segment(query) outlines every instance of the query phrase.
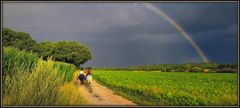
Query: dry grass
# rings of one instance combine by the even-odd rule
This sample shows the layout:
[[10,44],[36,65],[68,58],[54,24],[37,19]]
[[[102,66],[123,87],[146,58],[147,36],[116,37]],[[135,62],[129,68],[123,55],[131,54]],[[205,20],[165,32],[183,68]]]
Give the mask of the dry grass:
[[65,83],[63,86],[59,87],[58,92],[58,100],[56,104],[57,105],[84,105],[88,104],[88,102],[85,98],[83,93],[85,92],[81,90],[83,89],[79,89],[79,81],[77,81],[78,73],[79,70],[75,71],[77,72],[74,72],[72,81],[68,83]]
[[59,88],[58,93],[58,100],[56,104],[57,105],[83,105],[87,103],[87,102],[86,98],[85,100],[81,92],[77,86],[72,82],[65,84]]

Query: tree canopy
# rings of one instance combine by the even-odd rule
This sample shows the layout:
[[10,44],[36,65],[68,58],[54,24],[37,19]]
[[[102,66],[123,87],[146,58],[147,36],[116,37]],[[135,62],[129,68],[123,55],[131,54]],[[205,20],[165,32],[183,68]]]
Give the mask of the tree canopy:
[[49,57],[51,57],[56,61],[60,61],[69,63],[73,64],[77,66],[80,64],[83,64],[90,60],[92,60],[92,55],[90,49],[86,46],[78,42],[72,41],[59,41],[57,42],[45,41],[38,43],[34,40],[32,38],[30,35],[30,34],[23,32],[17,32],[9,28],[3,28],[3,46],[7,47],[8,46],[14,47],[19,49],[22,50],[31,51],[36,53],[45,60]]
[[30,36],[30,34],[23,32],[18,32],[11,30],[13,29],[7,28],[3,28],[3,34],[2,41],[3,46],[7,47],[8,46],[15,47],[21,50],[31,51],[35,51],[35,50],[37,46],[37,42],[31,38],[33,37]]
[[47,42],[42,42],[38,44],[39,48],[37,52],[44,58],[42,59],[47,59],[47,57],[52,56],[54,60],[59,61],[61,61],[74,64],[75,65],[83,64],[89,60],[92,60],[92,55],[90,49],[84,45],[81,44],[77,42],[71,41],[63,41],[53,42],[45,41]]

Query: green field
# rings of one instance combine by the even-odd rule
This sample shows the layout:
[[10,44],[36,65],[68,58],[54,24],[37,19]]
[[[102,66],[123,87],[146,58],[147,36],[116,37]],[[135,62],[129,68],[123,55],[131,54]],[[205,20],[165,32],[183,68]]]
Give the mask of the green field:
[[237,105],[237,100],[238,92],[237,85],[238,87],[237,77],[237,73],[192,73],[184,72],[186,73],[174,72],[157,72],[123,71],[99,70],[93,70],[93,78],[98,82],[112,89],[117,93],[133,101],[138,104],[143,105],[222,105]]

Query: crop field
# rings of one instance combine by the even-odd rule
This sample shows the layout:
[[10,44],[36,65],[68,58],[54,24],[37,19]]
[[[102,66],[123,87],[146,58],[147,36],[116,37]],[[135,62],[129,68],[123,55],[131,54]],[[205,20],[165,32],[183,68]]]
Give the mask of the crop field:
[[143,105],[192,105],[201,105],[206,106],[211,105],[215,106],[215,105],[219,106],[226,105],[237,105],[238,87],[237,77],[237,73],[199,73],[177,72],[160,72],[128,71],[94,70],[92,74],[94,79],[98,82],[104,85],[113,90],[118,94],[122,95],[122,96],[127,98],[138,104]]

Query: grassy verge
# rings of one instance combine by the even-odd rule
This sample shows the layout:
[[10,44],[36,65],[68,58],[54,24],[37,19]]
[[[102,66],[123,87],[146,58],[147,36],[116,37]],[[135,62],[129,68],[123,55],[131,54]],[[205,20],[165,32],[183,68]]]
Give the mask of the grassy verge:
[[58,92],[58,99],[56,104],[59,105],[87,105],[88,103],[88,101],[86,100],[78,86],[78,82],[76,80],[78,75],[78,71],[80,70],[77,70],[74,74],[73,72],[72,80],[70,82],[66,83],[63,85],[59,87]]
[[56,68],[53,67],[54,62],[50,60],[46,62],[39,59],[37,66],[33,69],[31,73],[27,70],[20,70],[17,72],[12,76],[6,76],[5,82],[7,86],[5,87],[6,91],[3,96],[5,97],[3,103],[5,105],[54,105],[57,99],[56,97],[57,95],[57,89],[62,83],[63,85],[63,80],[62,76],[60,76]]
[[20,51],[15,48],[4,48],[3,63],[3,104],[5,106],[40,106],[49,105],[47,106],[56,105],[82,105],[87,103],[83,96],[82,96],[81,92],[71,79],[76,80],[76,74],[74,77],[73,72],[77,69],[73,65],[65,63],[56,62],[49,59],[47,61],[37,58],[36,54],[29,52],[24,51]]

